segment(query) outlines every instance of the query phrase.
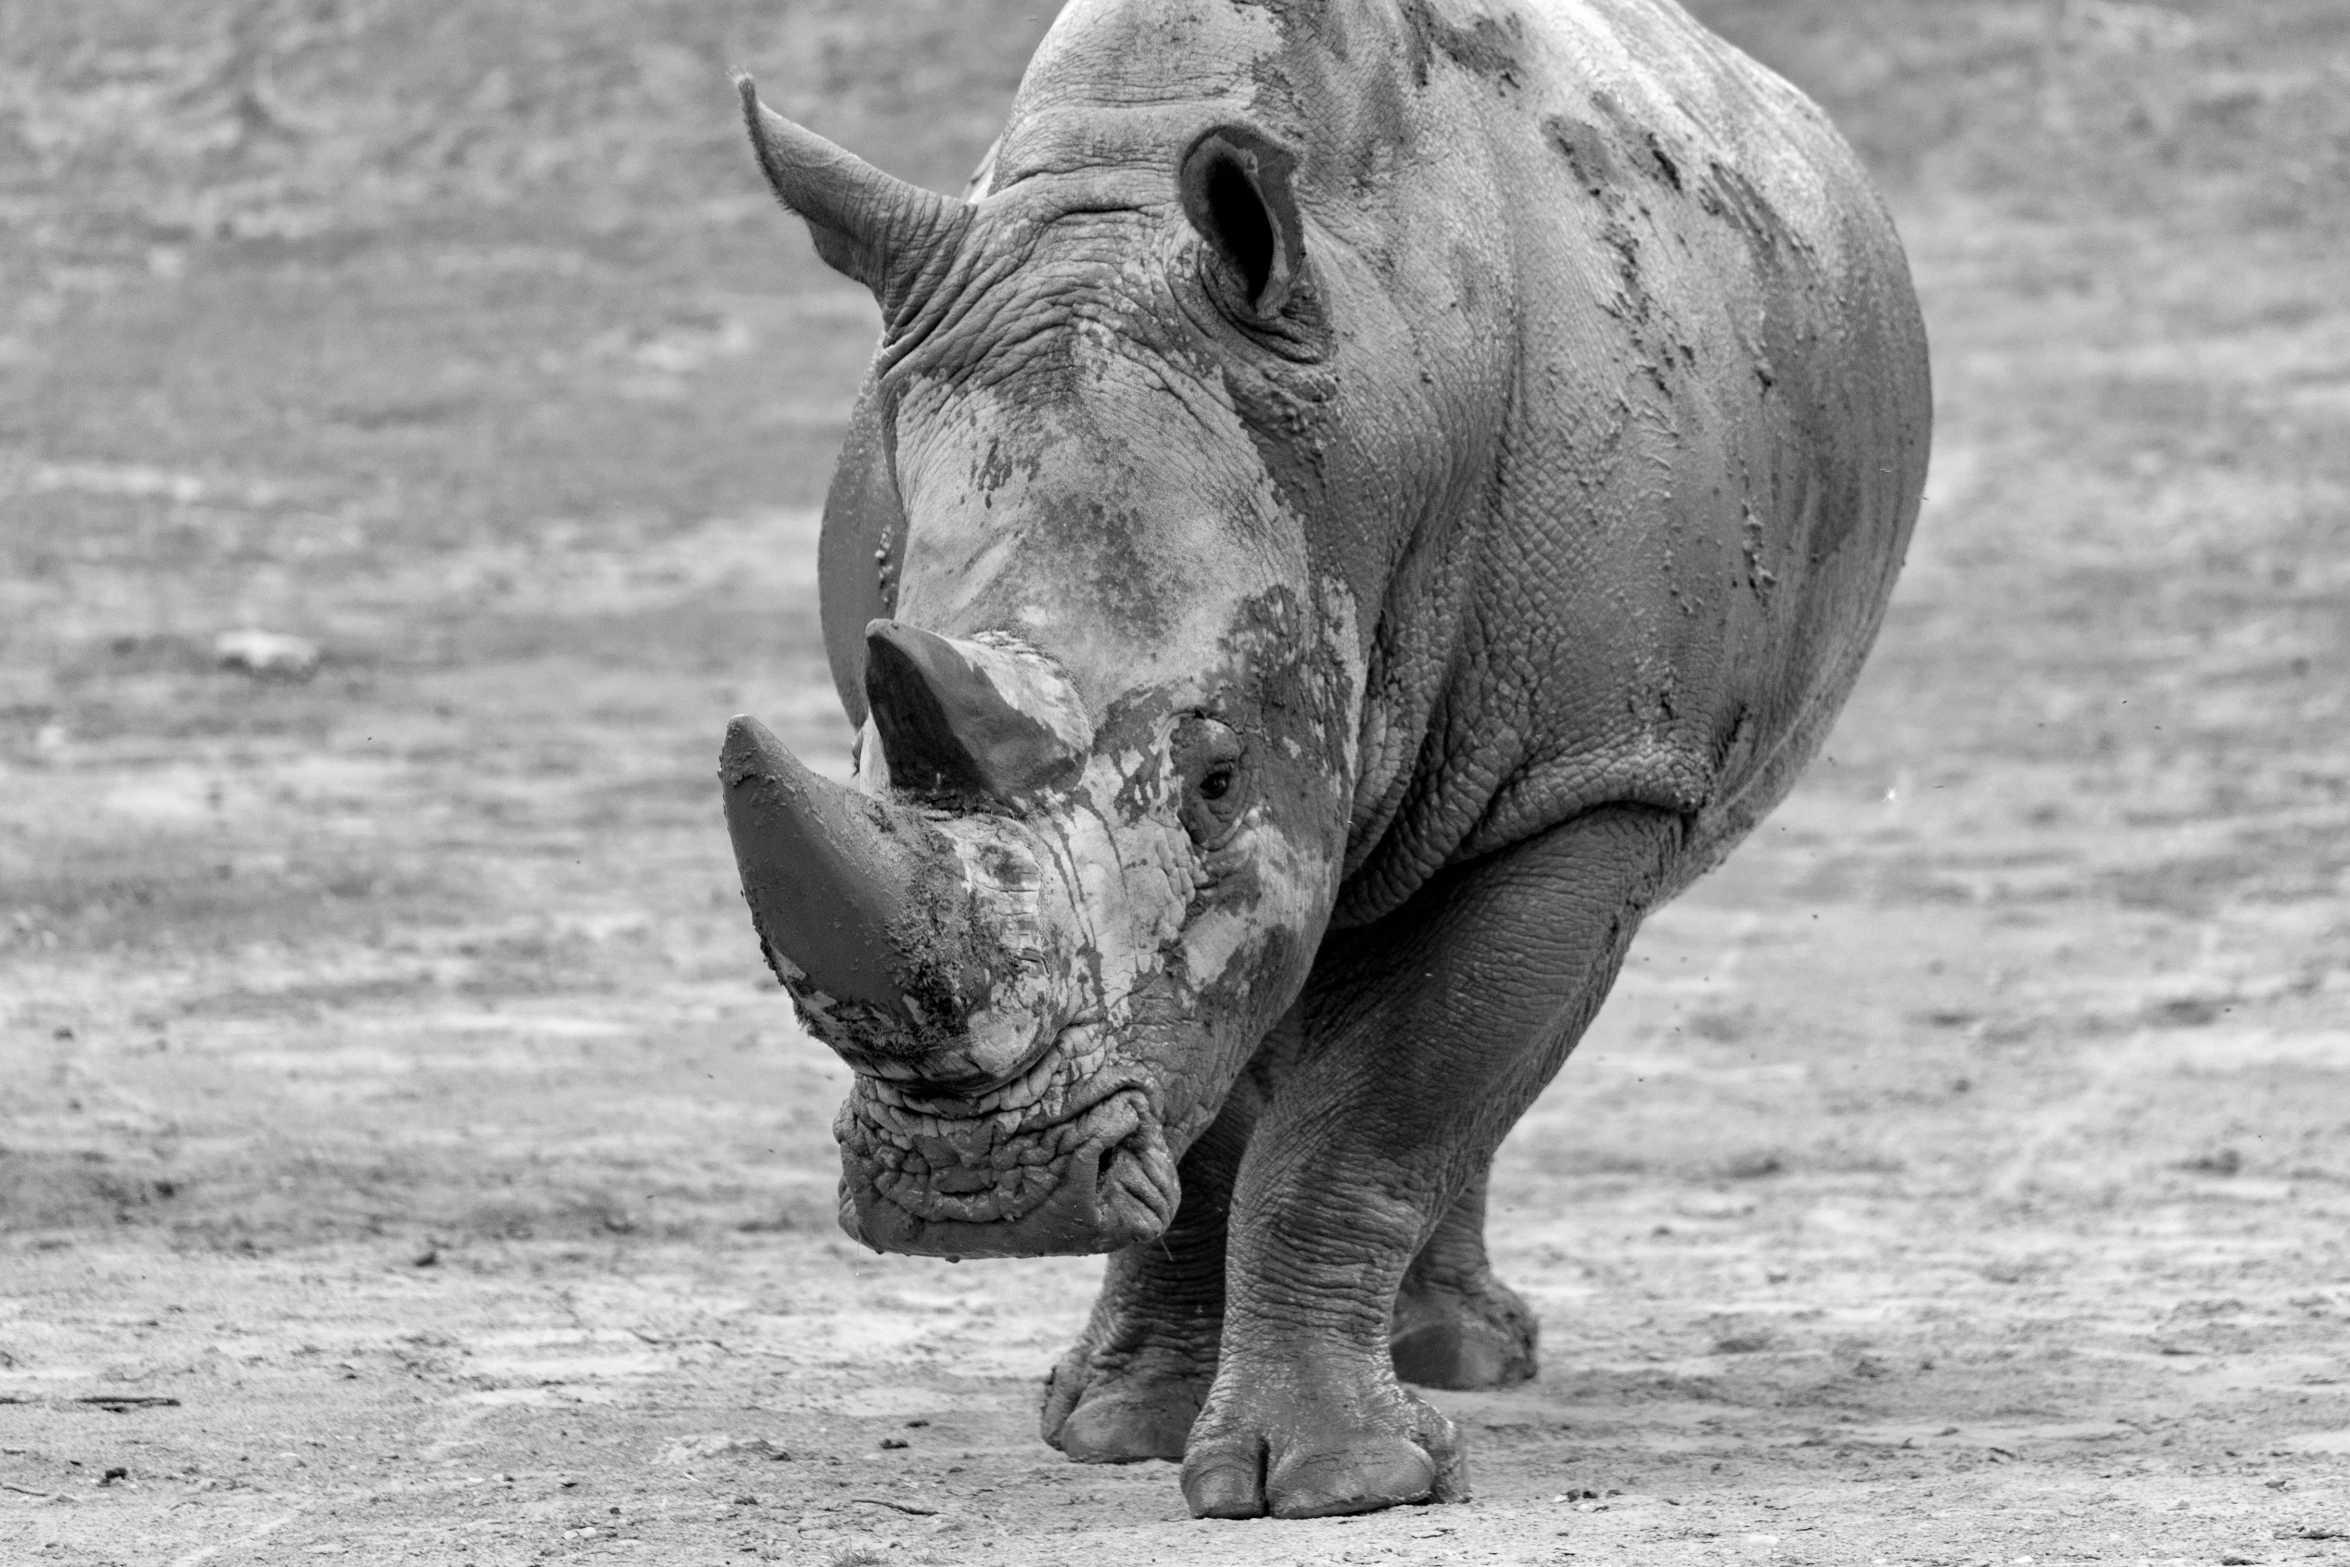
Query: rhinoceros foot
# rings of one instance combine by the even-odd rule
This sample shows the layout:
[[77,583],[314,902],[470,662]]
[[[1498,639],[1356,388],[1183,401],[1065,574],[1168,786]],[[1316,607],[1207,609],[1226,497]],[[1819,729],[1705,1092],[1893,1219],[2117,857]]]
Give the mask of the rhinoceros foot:
[[1042,1438],[1079,1462],[1110,1463],[1183,1458],[1187,1437],[1215,1377],[1221,1322],[1222,1227],[1177,1224],[1163,1242],[1115,1254],[1105,1274],[1102,1290],[1085,1329],[1048,1377],[1040,1420]]
[[1464,1447],[1452,1421],[1371,1363],[1333,1357],[1320,1362],[1252,1370],[1249,1357],[1228,1356],[1206,1406],[1194,1424],[1181,1479],[1194,1516],[1304,1518],[1362,1513],[1397,1505],[1469,1500],[1470,1491]]
[[1514,1386],[1534,1378],[1537,1368],[1537,1323],[1532,1311],[1517,1293],[1488,1274],[1468,1284],[1409,1277],[1398,1299],[1391,1345],[1397,1377],[1406,1382],[1446,1390],[1487,1390]]
[[1049,1374],[1041,1423],[1043,1439],[1080,1463],[1121,1463],[1152,1459],[1179,1461],[1184,1455],[1187,1439],[1213,1379],[1214,1353],[1212,1344],[1204,1356],[1186,1349],[1159,1345],[1115,1360],[1101,1356],[1083,1340]]

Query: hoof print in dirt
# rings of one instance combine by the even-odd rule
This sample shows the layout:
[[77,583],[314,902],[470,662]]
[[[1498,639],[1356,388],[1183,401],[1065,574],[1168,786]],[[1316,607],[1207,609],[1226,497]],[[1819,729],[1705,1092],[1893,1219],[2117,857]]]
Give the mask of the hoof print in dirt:
[[855,1070],[839,1119],[845,1227],[876,1249],[944,1257],[1113,1253],[1102,1313],[1045,1394],[1044,1437],[1081,1460],[1182,1456],[1190,1506],[1206,1516],[1320,1516],[1466,1495],[1458,1433],[1395,1380],[1494,1389],[1533,1374],[1534,1319],[1482,1263],[1486,1161],[1597,1012],[1644,914],[1719,860],[1786,793],[1827,732],[1873,640],[1916,516],[1929,442],[1925,344],[1900,245],[1850,151],[1794,90],[1653,0],[1497,4],[1469,42],[1428,6],[1243,6],[1223,0],[1103,0],[1064,11],[967,201],[906,185],[770,110],[740,84],[757,161],[829,263],[872,289],[885,325],[825,515],[817,591],[835,686],[859,736],[854,784],[822,778],[754,720],[737,720],[721,758],[724,809],[761,950],[809,1029]]

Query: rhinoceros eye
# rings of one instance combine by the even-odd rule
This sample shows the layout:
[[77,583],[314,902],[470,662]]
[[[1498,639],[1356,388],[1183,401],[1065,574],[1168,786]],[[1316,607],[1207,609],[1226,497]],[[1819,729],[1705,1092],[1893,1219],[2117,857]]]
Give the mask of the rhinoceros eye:
[[1181,795],[1177,807],[1186,832],[1203,848],[1214,848],[1230,838],[1248,804],[1243,742],[1229,726],[1211,718],[1197,717],[1183,722],[1174,738],[1173,759]]

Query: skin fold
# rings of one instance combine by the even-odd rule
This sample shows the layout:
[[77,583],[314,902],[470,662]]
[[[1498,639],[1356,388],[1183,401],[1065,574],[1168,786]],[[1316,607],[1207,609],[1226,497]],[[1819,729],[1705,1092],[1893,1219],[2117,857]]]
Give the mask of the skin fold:
[[1503,1387],[1535,1372],[1534,1319],[1485,1264],[1483,1191],[1493,1151],[1596,1014],[1645,912],[1713,865],[1782,797],[1823,738],[1875,634],[1918,509],[1931,422],[1924,339],[1897,237],[1848,148],[1800,94],[1657,0],[1071,0],[1032,61],[1002,136],[962,201],[914,191],[744,97],[761,166],[830,262],[873,287],[886,323],[828,502],[820,568],[827,651],[861,745],[853,790],[814,778],[753,722],[738,719],[722,764],[727,812],[762,947],[811,1030],[858,1070],[841,1118],[844,1226],[875,1247],[949,1256],[1108,1252],[1102,1298],[1045,1390],[1043,1436],[1081,1461],[1178,1458],[1195,1514],[1312,1516],[1469,1495],[1459,1434],[1407,1385]]

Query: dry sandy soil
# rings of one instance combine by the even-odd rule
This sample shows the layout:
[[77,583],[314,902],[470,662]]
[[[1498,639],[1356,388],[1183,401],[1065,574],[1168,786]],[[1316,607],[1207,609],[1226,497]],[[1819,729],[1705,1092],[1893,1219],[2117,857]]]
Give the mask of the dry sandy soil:
[[[2333,0],[2194,6],[2015,0],[1708,0],[1704,14],[1828,102],[1881,175],[1911,244],[1935,345],[1941,419],[1929,508],[1879,652],[1826,760],[1732,864],[1651,923],[1606,1015],[1496,1168],[1496,1255],[1543,1318],[1544,1375],[1510,1394],[1439,1397],[1472,1434],[1475,1504],[1306,1524],[1189,1522],[1169,1466],[1075,1467],[1035,1439],[1037,1382],[1081,1318],[1098,1262],[943,1263],[862,1255],[832,1228],[829,1120],[844,1074],[800,1033],[755,959],[717,816],[713,751],[726,714],[750,708],[838,767],[844,742],[811,621],[812,519],[874,319],[769,207],[737,142],[726,65],[895,170],[949,188],[984,145],[1043,21],[1036,1],[218,0],[21,0],[0,25],[0,1563],[548,1562],[2255,1562],[2350,1559],[2350,66],[2350,9]],[[216,666],[211,639],[246,624],[317,639],[315,677],[269,681]]]

